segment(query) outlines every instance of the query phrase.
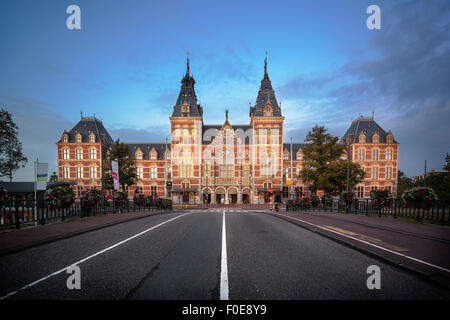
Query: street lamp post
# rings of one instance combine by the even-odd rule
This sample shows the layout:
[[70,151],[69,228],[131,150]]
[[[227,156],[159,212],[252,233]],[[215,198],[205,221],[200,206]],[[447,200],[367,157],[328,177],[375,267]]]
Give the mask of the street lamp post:
[[291,189],[290,187],[291,200],[295,199],[294,198],[293,185],[293,162],[292,145],[292,136],[290,139],[290,150],[291,174],[290,179],[291,177]]

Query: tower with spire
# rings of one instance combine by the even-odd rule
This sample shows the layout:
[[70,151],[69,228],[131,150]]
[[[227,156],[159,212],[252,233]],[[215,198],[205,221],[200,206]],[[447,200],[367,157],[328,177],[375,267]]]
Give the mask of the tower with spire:
[[[190,67],[189,52],[187,52],[186,68],[186,72],[181,81],[181,86],[177,100],[173,110],[172,116],[169,118],[171,123],[171,139],[170,146],[172,151],[171,158],[171,163],[173,178],[172,182],[174,190],[179,189],[185,186],[187,196],[191,198],[191,195],[196,194],[201,187],[201,183],[200,172],[202,148],[201,142],[203,121],[203,110],[197,100],[195,89],[195,81],[193,77],[190,73]],[[193,199],[184,199],[188,201]]]
[[255,184],[261,186],[261,190],[270,188],[276,191],[281,191],[283,184],[282,170],[283,166],[283,139],[283,126],[284,118],[282,115],[280,106],[279,106],[268,74],[267,65],[267,50],[264,62],[264,74],[260,86],[255,105],[250,107],[250,125],[253,130],[253,135],[252,152],[255,159],[259,159],[254,167],[253,177],[255,177]]

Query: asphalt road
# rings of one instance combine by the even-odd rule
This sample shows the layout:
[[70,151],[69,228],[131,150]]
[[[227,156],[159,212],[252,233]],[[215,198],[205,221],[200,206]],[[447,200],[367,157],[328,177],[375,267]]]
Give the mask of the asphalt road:
[[[0,257],[0,296],[9,299],[157,299],[215,300],[220,298],[224,288],[228,289],[228,299],[445,299],[450,299],[450,292],[415,275],[389,265],[286,221],[266,214],[253,212],[225,212],[225,246],[222,240],[223,212],[191,211],[163,214],[124,223]],[[68,277],[65,268],[75,263],[81,268],[81,289],[69,290],[66,285]],[[369,290],[365,284],[369,276],[366,272],[370,265],[379,265],[381,272],[381,289]],[[226,275],[222,270],[224,261],[227,268]]]

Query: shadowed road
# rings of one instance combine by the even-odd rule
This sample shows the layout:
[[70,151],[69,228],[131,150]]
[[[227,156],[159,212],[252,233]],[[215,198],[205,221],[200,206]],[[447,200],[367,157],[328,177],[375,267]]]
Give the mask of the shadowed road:
[[[109,227],[0,257],[0,297],[10,294],[7,299],[217,299],[226,284],[229,291],[229,299],[450,299],[450,292],[410,273],[403,271],[281,219],[262,213],[239,211],[225,213],[226,233],[226,247],[222,242],[223,212],[191,211],[153,216]],[[64,269],[75,263],[81,268],[81,290],[69,290],[65,283],[69,276]],[[369,275],[365,272],[370,265],[378,265],[381,270],[381,290],[369,290],[365,284]],[[227,264],[227,282],[221,272],[224,260]]]

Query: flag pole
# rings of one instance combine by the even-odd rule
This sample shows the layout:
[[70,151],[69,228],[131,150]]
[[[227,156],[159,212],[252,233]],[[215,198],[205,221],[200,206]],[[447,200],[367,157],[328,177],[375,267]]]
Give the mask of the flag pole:
[[36,158],[34,169],[35,169],[34,176],[34,213],[34,217],[35,225],[37,225],[37,172],[38,158]]

